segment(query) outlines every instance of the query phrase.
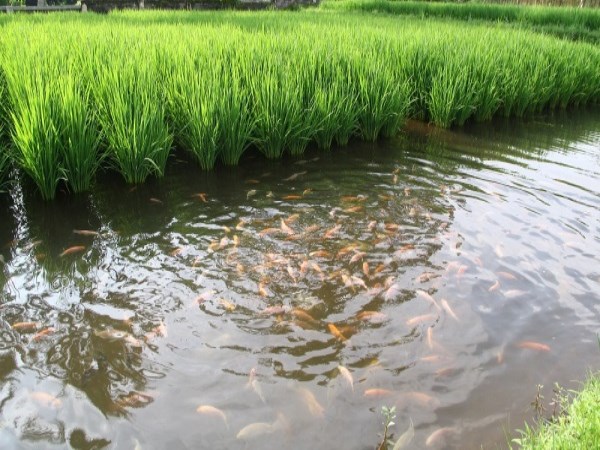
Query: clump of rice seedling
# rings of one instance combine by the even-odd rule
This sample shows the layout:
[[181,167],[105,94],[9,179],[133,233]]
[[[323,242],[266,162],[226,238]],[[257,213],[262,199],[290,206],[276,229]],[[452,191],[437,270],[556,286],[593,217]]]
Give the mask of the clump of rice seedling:
[[358,118],[359,131],[362,139],[374,142],[383,131],[387,137],[396,134],[408,110],[410,103],[410,89],[407,83],[397,82],[391,71],[386,69],[383,63],[371,61],[360,67],[356,75],[358,98],[358,108],[360,112]]
[[69,187],[76,193],[83,192],[89,189],[102,160],[99,154],[99,132],[93,115],[89,107],[89,91],[81,87],[76,73],[72,69],[57,78],[56,83],[57,108],[56,125],[60,140],[61,154],[61,165],[64,169],[64,175]]
[[296,69],[289,61],[278,60],[271,54],[271,60],[263,62],[263,68],[255,67],[253,73],[261,73],[261,77],[250,77],[253,102],[253,110],[255,118],[254,137],[254,142],[257,147],[268,159],[280,158],[285,149],[290,149],[291,153],[296,154],[301,153],[310,140],[310,125],[306,119],[306,111],[304,105],[303,88],[300,84],[300,77],[297,73]]
[[240,68],[234,67],[229,71],[224,71],[222,79],[223,87],[219,94],[220,102],[218,110],[219,110],[220,133],[219,137],[220,157],[223,162],[228,165],[237,165],[242,155],[250,144],[254,126],[254,119],[251,114],[250,94],[249,90],[242,80],[242,76]]
[[61,148],[60,133],[54,119],[60,112],[57,108],[55,85],[50,81],[56,73],[48,62],[42,63],[47,58],[39,53],[29,54],[23,58],[11,58],[5,69],[8,91],[10,97],[11,111],[10,115],[12,140],[15,148],[15,156],[19,165],[36,184],[43,198],[47,200],[54,198],[57,185],[64,175],[61,163]]
[[166,123],[166,108],[164,98],[154,62],[149,55],[142,54],[140,50],[135,48],[128,51],[127,55],[113,54],[97,76],[97,84],[94,90],[94,100],[98,113],[98,118],[107,147],[108,153],[113,163],[128,183],[141,183],[150,175],[163,177],[173,138]]
[[199,60],[195,61],[191,58],[184,58],[179,61],[172,75],[169,99],[170,118],[174,126],[177,143],[192,154],[202,169],[207,170],[213,168],[217,158],[219,149],[219,139],[221,131],[220,117],[220,98],[221,94],[219,85],[220,73],[219,62],[208,62],[198,56]]

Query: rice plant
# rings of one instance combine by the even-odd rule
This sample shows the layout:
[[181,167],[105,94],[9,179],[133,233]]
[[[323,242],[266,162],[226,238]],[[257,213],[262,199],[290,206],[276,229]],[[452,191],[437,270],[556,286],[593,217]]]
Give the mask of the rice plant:
[[94,93],[94,100],[98,113],[98,118],[107,147],[108,154],[114,165],[128,183],[141,183],[150,175],[163,177],[173,138],[166,122],[166,109],[163,91],[158,79],[156,66],[150,57],[134,50],[125,54],[125,47],[122,54],[113,54],[108,65],[100,68]]
[[200,61],[195,61],[191,58],[183,58],[176,67],[170,81],[169,94],[169,115],[173,124],[177,143],[192,154],[202,169],[207,170],[213,168],[218,156],[221,128],[220,120],[221,93],[219,88],[220,68],[199,57]]
[[[191,152],[201,168],[211,169],[219,159],[226,164],[237,164],[244,151],[252,144],[269,159],[303,152],[312,141],[322,150],[344,145],[354,136],[370,141],[395,134],[407,116],[445,126],[459,126],[469,120],[484,121],[498,115],[523,116],[545,110],[600,102],[600,47],[591,44],[561,40],[530,31],[530,24],[542,23],[566,26],[570,18],[548,15],[531,17],[527,25],[517,19],[509,30],[506,26],[379,15],[315,11],[291,14],[253,13],[125,11],[103,16],[20,16],[4,22],[0,42],[0,71],[6,80],[5,118],[13,162],[34,180],[45,198],[51,198],[62,179],[73,192],[88,189],[103,158],[130,183],[140,183],[150,175],[163,176],[173,140],[181,149]],[[596,30],[593,13],[579,16],[590,30]],[[492,17],[496,12],[482,8],[478,13]],[[2,151],[0,164],[6,167],[7,153]]]
[[242,155],[251,143],[251,139],[254,128],[254,118],[251,113],[251,100],[249,88],[242,78],[241,70],[235,66],[229,70],[225,70],[222,75],[223,86],[219,96],[220,103],[218,108],[220,121],[219,136],[220,158],[227,165],[237,165]]
[[58,76],[56,82],[56,93],[58,106],[56,118],[58,135],[60,142],[62,166],[64,170],[64,176],[70,188],[77,193],[89,190],[102,161],[99,151],[99,142],[100,136],[95,117],[89,106],[89,92],[80,85],[74,69]]

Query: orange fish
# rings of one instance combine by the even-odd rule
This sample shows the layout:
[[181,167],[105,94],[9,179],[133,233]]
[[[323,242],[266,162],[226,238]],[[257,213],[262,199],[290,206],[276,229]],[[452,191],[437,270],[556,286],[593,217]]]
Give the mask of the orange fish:
[[217,292],[213,290],[209,290],[197,296],[194,301],[196,303],[201,304],[208,300],[210,300],[216,293]]
[[338,234],[341,229],[341,225],[339,223],[332,228],[326,231],[325,235],[323,236],[327,239],[330,239],[334,237],[337,233]]
[[422,407],[434,409],[440,406],[440,401],[436,398],[428,394],[422,392],[414,391],[401,393],[398,400],[401,402],[408,402]]
[[501,271],[502,272],[497,272],[497,275],[507,280],[516,280],[517,278],[516,276],[510,273]]
[[361,206],[353,206],[355,207],[350,207],[343,210],[344,212],[349,213],[355,213],[359,212],[363,210],[363,207]]
[[496,280],[496,281],[493,285],[488,288],[488,292],[492,292],[496,290],[500,287],[500,283],[499,280]]
[[300,319],[308,322],[311,323],[317,322],[315,318],[307,312],[299,308],[296,308],[291,311],[292,315]]
[[207,194],[205,193],[196,193],[198,194],[193,194],[192,197],[200,199],[202,202],[207,203]]
[[365,276],[368,277],[370,276],[370,268],[368,263],[367,262],[363,262],[362,269]]
[[261,281],[258,285],[258,292],[261,297],[268,297],[269,295],[269,293],[262,282]]
[[248,179],[244,182],[247,184],[259,184],[260,182],[259,180],[253,179]]
[[281,228],[282,232],[287,233],[285,234],[291,235],[295,234],[294,230],[289,227],[283,219],[281,219]]
[[78,253],[85,251],[86,247],[81,245],[77,245],[79,246],[73,246],[66,249],[58,256],[61,257]]
[[233,303],[229,301],[224,299],[220,299],[219,301],[220,305],[227,311],[230,312],[235,310],[236,309],[236,305]]
[[351,264],[362,260],[366,255],[366,253],[358,251],[355,251],[355,253],[350,260],[350,262]]
[[54,333],[55,329],[55,328],[52,327],[48,327],[38,332],[33,336],[32,340],[37,342],[47,335]]
[[332,323],[328,323],[328,328],[331,334],[337,339],[343,342],[347,340],[347,339],[337,327]]
[[376,388],[373,388],[365,390],[363,395],[366,397],[380,397],[389,396],[395,393],[394,392],[386,389],[384,389]]
[[309,253],[309,256],[319,258],[330,258],[332,257],[331,253],[325,250],[318,250]]
[[518,348],[534,350],[539,351],[549,352],[551,350],[549,346],[545,344],[533,341],[522,341],[516,344]]
[[97,236],[99,233],[95,231],[91,230],[86,230],[74,229],[73,232],[75,234],[83,236]]
[[183,247],[179,247],[177,248],[176,248],[170,252],[170,255],[174,257],[180,255],[184,250],[184,248]]
[[387,315],[383,313],[376,311],[363,311],[359,313],[358,313],[356,317],[360,320],[364,321],[368,321],[376,323],[382,322],[386,320],[387,319]]
[[46,407],[57,408],[61,406],[62,402],[59,398],[45,392],[38,391],[36,392],[30,392],[29,397],[37,403],[42,405]]
[[300,195],[288,195],[281,198],[284,200],[297,200],[302,199],[302,196]]
[[433,339],[432,334],[433,328],[431,325],[427,330],[427,343],[429,348],[432,349],[433,349]]
[[269,234],[279,233],[281,230],[278,228],[265,228],[258,233],[258,235],[262,237]]
[[41,326],[41,322],[18,322],[11,325],[12,329],[20,331],[25,331],[27,332],[34,331]]

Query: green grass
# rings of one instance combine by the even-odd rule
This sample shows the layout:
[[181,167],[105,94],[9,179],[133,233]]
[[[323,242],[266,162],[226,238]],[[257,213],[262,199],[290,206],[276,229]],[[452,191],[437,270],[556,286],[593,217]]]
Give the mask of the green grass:
[[355,11],[396,15],[407,15],[422,18],[446,18],[464,21],[476,21],[511,24],[560,37],[576,40],[583,40],[596,43],[600,42],[600,10],[592,8],[537,6],[531,7],[520,5],[467,2],[465,3],[392,0],[325,0],[321,6],[323,10],[344,11]]
[[521,437],[512,441],[524,450],[584,450],[600,448],[600,377],[596,376],[591,376],[572,402],[567,408],[566,414],[559,416],[554,422],[543,422],[535,429],[526,425],[525,429],[521,431]]
[[250,145],[272,159],[286,154],[300,154],[312,143],[325,151],[355,138],[370,141],[395,135],[406,118],[419,118],[443,127],[459,126],[470,120],[484,121],[496,116],[528,116],[543,110],[596,103],[600,100],[600,48],[590,44],[557,39],[522,28],[508,28],[503,25],[385,15],[370,15],[330,10],[326,8],[294,12],[198,12],[124,11],[103,15],[17,15],[2,19],[0,38],[0,70],[6,77],[6,127],[12,141],[16,165],[35,181],[44,198],[51,198],[63,179],[72,191],[88,190],[99,167],[117,170],[128,183],[141,183],[149,176],[162,176],[173,144],[192,155],[202,169],[209,170],[220,161],[234,166]]

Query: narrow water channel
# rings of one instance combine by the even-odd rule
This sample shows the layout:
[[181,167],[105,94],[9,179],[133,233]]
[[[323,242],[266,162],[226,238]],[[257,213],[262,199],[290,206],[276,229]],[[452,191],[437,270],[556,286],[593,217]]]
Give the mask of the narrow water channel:
[[409,448],[494,448],[506,446],[506,433],[534,417],[531,407],[539,383],[548,401],[555,382],[574,389],[589,369],[600,369],[600,263],[600,111],[586,110],[524,121],[501,121],[443,132],[412,121],[398,138],[373,145],[359,143],[328,153],[309,150],[302,158],[271,162],[249,152],[239,168],[203,173],[181,155],[173,157],[165,179],[133,188],[108,175],[101,179],[92,195],[60,197],[54,202],[43,203],[27,183],[0,201],[0,448],[260,449],[376,448],[383,431],[381,406],[397,406],[396,438],[413,423],[416,435]]

